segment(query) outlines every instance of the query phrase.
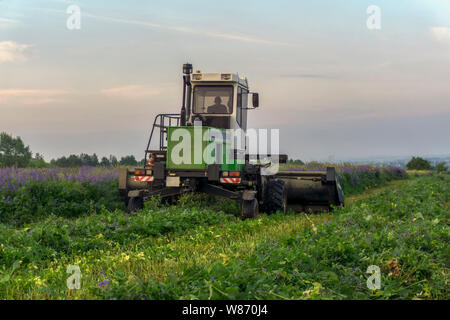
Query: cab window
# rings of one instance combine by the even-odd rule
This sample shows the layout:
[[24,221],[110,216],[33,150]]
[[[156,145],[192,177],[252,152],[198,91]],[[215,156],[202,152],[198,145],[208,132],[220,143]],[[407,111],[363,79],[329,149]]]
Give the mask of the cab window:
[[233,86],[194,86],[193,108],[193,112],[197,114],[231,114],[233,111]]

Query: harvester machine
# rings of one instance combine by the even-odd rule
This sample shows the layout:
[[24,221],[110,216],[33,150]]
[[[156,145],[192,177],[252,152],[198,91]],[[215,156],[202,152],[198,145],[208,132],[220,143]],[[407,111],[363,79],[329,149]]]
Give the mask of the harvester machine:
[[121,168],[119,180],[119,190],[131,212],[143,208],[144,202],[157,195],[164,199],[171,200],[186,192],[200,192],[223,197],[238,201],[241,205],[241,214],[243,219],[256,217],[259,211],[268,213],[285,212],[290,208],[299,211],[309,210],[318,211],[327,211],[333,206],[343,206],[344,198],[334,167],[330,167],[323,171],[286,171],[272,170],[287,161],[287,156],[279,154],[251,154],[249,146],[255,142],[248,138],[247,117],[249,111],[259,107],[259,93],[250,92],[247,79],[233,73],[209,73],[193,72],[191,64],[184,64],[183,69],[183,99],[180,113],[158,114],[155,118],[145,152],[144,165],[133,170]]

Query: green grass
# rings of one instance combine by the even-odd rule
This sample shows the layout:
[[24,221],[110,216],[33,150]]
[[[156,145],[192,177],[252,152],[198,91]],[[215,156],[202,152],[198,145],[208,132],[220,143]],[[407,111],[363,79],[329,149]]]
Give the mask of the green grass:
[[[103,209],[96,214],[80,217],[50,217],[18,227],[0,223],[0,299],[102,299],[106,298],[129,299],[413,299],[448,299],[448,266],[450,258],[448,248],[449,176],[431,176],[391,182],[388,186],[368,190],[367,194],[347,197],[347,208],[330,213],[314,215],[296,214],[261,215],[257,220],[240,221],[236,216],[239,211],[235,203],[227,201],[215,201],[205,196],[187,196],[176,206],[157,207],[157,202],[148,204],[146,209],[135,215]],[[368,265],[378,265],[381,269],[382,289],[373,291],[365,286]],[[81,290],[68,290],[66,285],[68,265],[78,265],[82,271]]]

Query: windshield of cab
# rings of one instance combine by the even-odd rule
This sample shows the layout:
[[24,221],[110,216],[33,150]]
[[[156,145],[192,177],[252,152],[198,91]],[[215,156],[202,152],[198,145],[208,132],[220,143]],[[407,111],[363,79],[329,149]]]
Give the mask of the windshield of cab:
[[193,113],[210,114],[231,114],[233,111],[233,86],[194,86]]

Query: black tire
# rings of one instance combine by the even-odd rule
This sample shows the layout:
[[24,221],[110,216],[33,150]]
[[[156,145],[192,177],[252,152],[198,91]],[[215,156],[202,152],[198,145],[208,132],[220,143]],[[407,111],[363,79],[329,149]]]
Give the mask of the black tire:
[[268,214],[274,213],[278,211],[283,213],[287,213],[287,189],[284,181],[280,180],[270,180],[267,187],[265,203],[265,208]]
[[130,197],[128,201],[128,211],[131,213],[136,212],[144,208],[143,198],[141,197]]
[[255,218],[258,216],[259,212],[259,205],[257,199],[252,199],[254,200],[246,200],[242,201],[241,214],[241,216],[242,220]]

